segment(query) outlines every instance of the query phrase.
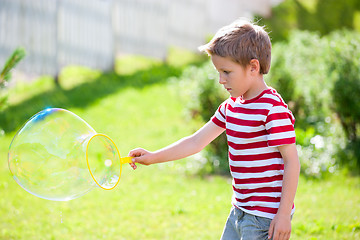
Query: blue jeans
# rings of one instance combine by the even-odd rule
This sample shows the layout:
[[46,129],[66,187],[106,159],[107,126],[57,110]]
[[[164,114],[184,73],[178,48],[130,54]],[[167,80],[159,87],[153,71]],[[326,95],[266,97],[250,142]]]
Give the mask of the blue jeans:
[[268,232],[272,219],[256,216],[247,213],[233,206],[231,210],[223,231],[221,238],[221,240],[268,240]]

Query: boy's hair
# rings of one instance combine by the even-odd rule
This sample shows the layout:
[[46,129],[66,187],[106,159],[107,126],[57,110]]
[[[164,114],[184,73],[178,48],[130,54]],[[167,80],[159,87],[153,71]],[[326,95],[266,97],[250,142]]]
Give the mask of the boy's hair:
[[249,64],[252,59],[257,59],[260,64],[260,74],[266,74],[269,72],[271,60],[271,42],[268,34],[263,27],[254,24],[244,19],[239,19],[228,25],[221,28],[211,40],[210,42],[199,47],[200,51],[206,52],[209,56],[213,55],[217,55],[221,57],[229,57],[234,61],[245,67]]

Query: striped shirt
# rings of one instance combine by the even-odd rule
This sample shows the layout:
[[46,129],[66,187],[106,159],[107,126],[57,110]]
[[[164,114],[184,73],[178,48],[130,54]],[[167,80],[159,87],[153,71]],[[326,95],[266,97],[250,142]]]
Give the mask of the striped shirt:
[[[220,127],[225,128],[229,147],[229,162],[231,174],[233,178],[233,195],[232,204],[245,212],[258,216],[274,219],[280,204],[284,166],[284,162],[277,146],[295,143],[295,136],[294,125],[295,119],[280,95],[272,88],[263,91],[259,96],[249,100],[244,100],[231,97],[222,103],[212,118],[213,122]],[[293,205],[292,213],[296,210]]]

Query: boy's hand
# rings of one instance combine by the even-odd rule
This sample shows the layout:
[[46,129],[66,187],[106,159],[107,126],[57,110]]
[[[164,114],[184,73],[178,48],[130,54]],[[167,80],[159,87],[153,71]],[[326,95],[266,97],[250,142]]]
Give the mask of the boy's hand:
[[286,240],[290,239],[291,229],[291,217],[287,215],[282,215],[276,214],[270,225],[269,232],[269,239],[278,240]]
[[138,167],[134,164],[136,163],[139,163],[145,165],[149,165],[152,163],[151,160],[152,152],[150,152],[146,150],[141,148],[136,148],[138,149],[131,150],[128,155],[128,156],[133,157],[132,162],[133,163],[130,163],[131,166],[134,170]]

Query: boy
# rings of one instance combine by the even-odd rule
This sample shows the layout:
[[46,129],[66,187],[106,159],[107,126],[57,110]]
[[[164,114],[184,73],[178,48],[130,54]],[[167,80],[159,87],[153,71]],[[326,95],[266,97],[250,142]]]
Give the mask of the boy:
[[269,72],[271,57],[271,43],[268,35],[263,28],[243,20],[238,20],[233,23],[220,29],[209,43],[198,48],[208,53],[214,66],[219,73],[219,81],[230,94],[230,98],[223,102],[208,123],[192,135],[184,138],[164,148],[154,152],[150,152],[141,148],[130,151],[129,156],[134,156],[132,166],[136,170],[136,163],[147,165],[184,158],[200,151],[226,129],[229,149],[229,162],[231,174],[233,178],[233,190],[232,209],[225,225],[221,239],[289,239],[291,231],[291,219],[294,212],[293,204],[297,186],[300,168],[295,142],[294,117],[278,93],[264,82],[263,75]]

